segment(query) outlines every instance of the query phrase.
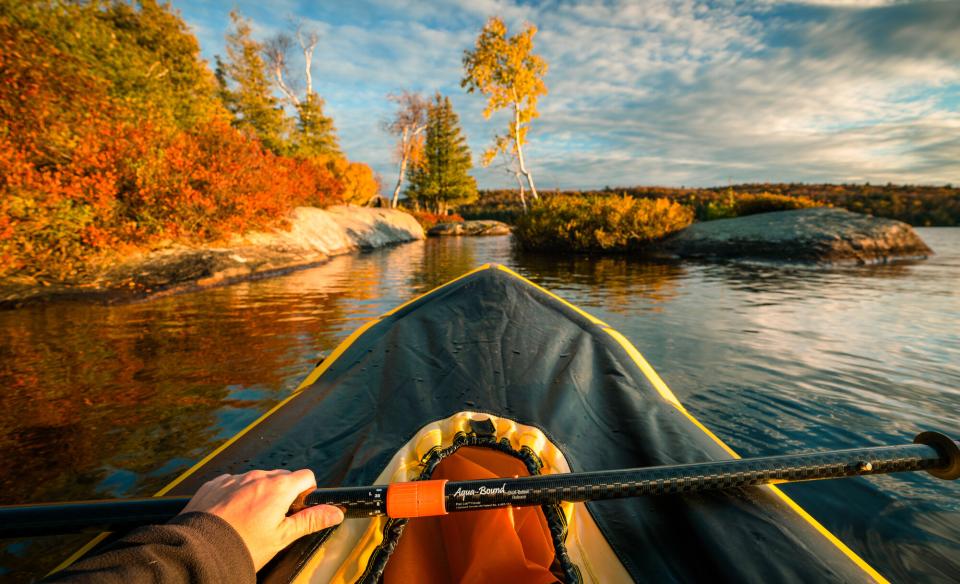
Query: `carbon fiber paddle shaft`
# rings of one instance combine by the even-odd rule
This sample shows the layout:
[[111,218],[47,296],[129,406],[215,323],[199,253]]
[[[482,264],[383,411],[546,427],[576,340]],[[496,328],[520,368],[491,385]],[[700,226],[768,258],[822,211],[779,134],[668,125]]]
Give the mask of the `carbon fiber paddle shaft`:
[[608,471],[547,475],[509,479],[478,480],[447,483],[445,490],[446,508],[448,512],[511,506],[526,506],[656,495],[688,493],[784,482],[803,481],[932,469],[944,466],[943,456],[933,447],[922,443],[902,446],[868,448],[819,453],[764,457],[748,459]]
[[[653,495],[689,493],[773,483],[814,480],[887,473],[924,470],[939,478],[950,480],[960,477],[960,443],[936,432],[924,432],[917,436],[913,445],[879,447],[633,469],[452,482],[431,480],[373,486],[314,489],[301,494],[290,508],[291,513],[312,505],[329,504],[341,507],[347,517],[366,517],[386,514],[392,517],[413,517],[509,506],[529,506]],[[135,500],[111,500],[6,506],[0,506],[0,538],[85,532],[125,530],[139,525],[164,522],[180,512],[189,501],[189,497],[161,497]]]
[[916,436],[914,444],[866,448],[643,468],[450,482],[430,480],[373,487],[354,487],[346,489],[318,489],[304,495],[301,505],[330,504],[341,506],[348,518],[386,514],[394,518],[440,515],[450,512],[486,509],[510,506],[519,507],[643,496],[689,493],[776,483],[817,480],[855,476],[925,470],[940,478],[954,479],[960,476],[960,443],[938,432],[925,432]]

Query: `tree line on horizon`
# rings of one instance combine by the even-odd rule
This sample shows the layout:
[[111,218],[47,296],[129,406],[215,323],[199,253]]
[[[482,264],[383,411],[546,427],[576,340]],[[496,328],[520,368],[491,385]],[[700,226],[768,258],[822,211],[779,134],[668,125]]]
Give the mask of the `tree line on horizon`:
[[[627,196],[638,199],[666,199],[690,207],[696,220],[700,221],[738,216],[742,214],[819,206],[831,206],[869,215],[900,220],[915,226],[960,226],[960,188],[949,184],[942,186],[916,185],[895,185],[800,183],[748,183],[717,187],[666,187],[654,186],[608,187],[598,190],[551,190],[545,195],[586,198]],[[480,190],[477,201],[458,210],[467,219],[494,219],[514,223],[523,211],[516,199],[515,191],[502,189]]]

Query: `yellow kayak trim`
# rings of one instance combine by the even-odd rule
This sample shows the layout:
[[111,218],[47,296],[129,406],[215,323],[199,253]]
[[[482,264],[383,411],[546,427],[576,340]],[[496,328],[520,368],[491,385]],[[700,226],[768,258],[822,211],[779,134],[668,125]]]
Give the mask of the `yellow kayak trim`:
[[[652,367],[627,338],[599,319],[503,265],[487,263],[407,301],[362,325],[337,346],[333,352],[302,381],[292,393],[153,495],[157,497],[165,495],[219,454],[296,397],[305,389],[315,383],[319,378],[362,334],[385,318],[395,314],[404,308],[469,276],[487,269],[498,269],[522,281],[557,301],[601,328],[618,342],[665,401],[671,404],[720,447],[735,458],[742,458],[686,409]],[[780,489],[772,485],[762,487],[771,490],[774,494],[876,582],[883,584],[889,584],[888,580]],[[49,575],[65,569],[106,538],[110,533],[101,533],[88,542],[51,571]]]

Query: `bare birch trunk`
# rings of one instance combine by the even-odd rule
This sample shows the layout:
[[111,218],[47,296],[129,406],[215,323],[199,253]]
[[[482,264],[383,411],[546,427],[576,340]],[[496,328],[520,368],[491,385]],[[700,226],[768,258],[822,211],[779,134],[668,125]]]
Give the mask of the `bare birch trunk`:
[[313,93],[312,86],[312,61],[315,49],[319,39],[318,34],[316,30],[308,30],[304,32],[302,23],[296,27],[296,36],[304,57],[306,89],[306,95],[309,96]]
[[519,194],[522,206],[523,211],[526,212],[527,211],[527,207],[525,195],[525,189],[523,181],[520,172],[515,172],[515,177],[518,183],[519,189]]
[[408,142],[409,136],[409,129],[404,126],[401,142],[401,156],[398,180],[396,184],[391,202],[391,208],[397,208],[399,195],[405,176],[405,172],[409,155],[409,146]]
[[314,45],[310,45],[309,47],[304,47],[303,51],[305,62],[306,93],[307,97],[313,93],[312,88],[312,61]]
[[274,70],[275,76],[278,86],[289,101],[296,107],[300,105],[299,99],[289,86],[287,86],[283,78],[282,68],[275,65]]
[[400,190],[405,177],[405,171],[407,163],[406,156],[401,159],[398,179],[394,190],[391,202],[391,208],[398,208],[398,203]]
[[514,102],[515,118],[514,128],[515,136],[515,142],[517,150],[517,155],[520,171],[526,179],[531,191],[531,198],[538,201],[539,197],[533,180],[532,175],[526,167],[521,144],[520,125],[519,103]]

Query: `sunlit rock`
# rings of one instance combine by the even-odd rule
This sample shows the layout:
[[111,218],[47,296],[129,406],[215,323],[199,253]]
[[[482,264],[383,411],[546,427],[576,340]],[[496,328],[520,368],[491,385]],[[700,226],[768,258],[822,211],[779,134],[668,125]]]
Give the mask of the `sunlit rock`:
[[347,206],[324,208],[302,207],[295,209],[285,227],[265,232],[253,232],[235,237],[225,244],[197,246],[176,245],[128,256],[81,281],[48,283],[25,279],[0,283],[0,307],[15,307],[26,301],[40,298],[104,296],[110,299],[178,292],[278,275],[323,263],[331,257],[360,249],[371,249],[425,238],[423,229],[413,216],[400,210]]
[[933,253],[909,224],[900,221],[870,216],[832,208],[812,208],[807,209],[765,213],[735,218],[696,223],[668,238],[662,245],[662,251],[683,258],[722,259],[752,259],[821,262],[855,261],[861,263],[876,263],[895,258],[925,258]]

